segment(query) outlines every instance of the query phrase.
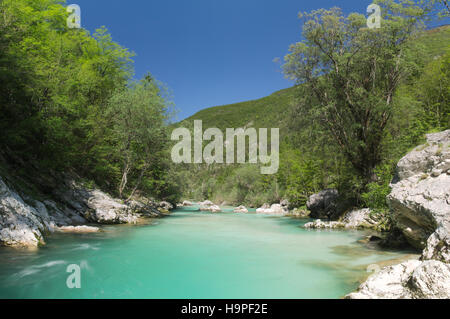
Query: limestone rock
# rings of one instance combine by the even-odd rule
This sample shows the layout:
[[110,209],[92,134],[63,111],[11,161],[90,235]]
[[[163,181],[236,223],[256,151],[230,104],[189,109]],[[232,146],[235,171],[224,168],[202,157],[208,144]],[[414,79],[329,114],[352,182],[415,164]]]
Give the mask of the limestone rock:
[[89,226],[61,226],[63,227],[58,227],[57,226],[56,231],[60,232],[69,233],[92,233],[99,232],[101,228]]
[[344,223],[346,228],[355,229],[371,229],[379,231],[383,231],[385,226],[384,225],[388,219],[387,213],[381,212],[375,212],[368,208],[353,210],[345,214],[341,221]]
[[25,195],[20,194],[8,186],[0,176],[0,245],[35,247],[45,243],[44,238],[45,234],[56,231],[69,232],[92,232],[94,228],[86,226],[81,226],[89,221],[94,223],[109,224],[136,223],[139,217],[143,215],[152,217],[162,215],[150,205],[135,201],[125,204],[103,192],[99,190],[89,190],[69,179],[63,181],[54,194],[55,201],[51,200],[39,201]]
[[85,216],[88,220],[104,224],[113,224],[132,223],[136,223],[138,218],[130,209],[127,205],[122,204],[115,200],[105,193],[98,190],[88,191],[88,195],[87,204],[88,208],[85,212]]
[[280,204],[274,204],[270,206],[267,204],[263,204],[265,205],[261,207],[256,210],[256,213],[260,214],[277,215],[284,216],[288,214],[289,213],[286,207],[285,207]]
[[25,203],[23,199],[15,192],[8,187],[0,177],[0,245],[30,247],[37,246],[40,244],[44,244],[43,233],[47,230],[40,214],[36,209]]
[[450,298],[450,265],[434,260],[421,261],[415,260],[412,260],[393,266],[386,267],[379,272],[372,275],[359,287],[358,291],[350,294],[345,297],[349,299],[446,299]]
[[308,223],[303,226],[304,228],[309,229],[334,229],[345,228],[345,224],[341,222],[334,221],[328,222],[324,222],[319,219],[318,219],[313,222]]
[[378,273],[370,276],[368,280],[360,286],[358,291],[347,296],[349,298],[450,298],[450,176],[448,172],[450,165],[450,130],[427,135],[427,144],[416,148],[400,160],[397,166],[396,177],[391,184],[392,190],[387,199],[391,209],[395,232],[401,233],[410,245],[423,250],[420,262],[416,260],[385,268]]
[[289,213],[285,216],[296,218],[308,218],[310,215],[310,211],[303,209],[296,208],[291,211],[289,211]]
[[[439,256],[444,259],[443,261],[450,262],[448,251],[449,244],[448,235],[450,231],[450,176],[446,172],[450,164],[450,129],[444,132],[427,135],[427,144],[416,148],[400,160],[397,166],[397,177],[391,185],[392,191],[387,199],[393,213],[393,218],[395,225],[403,234],[410,244],[414,247],[421,249],[427,248],[424,254],[424,258],[430,258],[430,256]],[[437,233],[429,240],[430,235]],[[445,250],[441,253],[434,250]]]
[[200,202],[199,205],[202,206],[210,206],[214,205],[214,203],[208,200],[203,201],[205,202]]
[[219,206],[212,204],[214,205],[202,206],[200,207],[200,211],[206,211],[216,213],[222,212],[221,208]]
[[448,226],[446,227],[441,227],[436,230],[427,240],[427,244],[422,254],[422,258],[425,260],[432,259],[448,262],[450,261],[450,234],[447,232]]
[[159,217],[163,215],[157,208],[157,204],[152,201],[143,199],[139,199],[141,200],[132,200],[127,203],[128,207],[130,208],[132,212],[138,216],[143,215],[141,216],[152,217]]
[[220,212],[222,211],[220,207],[212,202],[208,200],[199,203],[200,207],[200,211],[204,211],[215,212],[215,213]]
[[248,209],[246,207],[241,205],[242,206],[237,207],[234,209],[234,213],[248,213]]
[[173,209],[174,208],[172,204],[166,201],[163,201],[159,203],[159,207],[166,211],[169,211]]
[[357,229],[361,228],[378,230],[379,223],[383,221],[381,217],[376,217],[376,215],[372,214],[371,210],[366,208],[367,209],[353,210],[345,214],[343,218],[339,221],[322,221],[319,219],[313,222],[308,223],[304,225],[304,228],[315,229],[340,229],[344,228],[349,229]]

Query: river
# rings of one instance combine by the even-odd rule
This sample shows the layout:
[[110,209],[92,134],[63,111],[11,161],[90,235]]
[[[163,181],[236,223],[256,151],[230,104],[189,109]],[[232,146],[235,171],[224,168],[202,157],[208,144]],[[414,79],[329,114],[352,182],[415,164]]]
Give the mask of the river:
[[[48,237],[46,246],[37,250],[27,251],[0,247],[0,298],[191,298],[340,298],[357,288],[359,282],[367,276],[367,266],[377,262],[403,257],[407,252],[391,252],[370,249],[357,241],[367,235],[360,231],[324,231],[306,230],[299,227],[307,221],[282,217],[263,216],[255,214],[235,214],[231,212],[217,214],[198,212],[193,208],[177,209],[170,217],[135,226],[104,226],[102,232],[91,234],[54,234]],[[70,264],[79,264],[81,271],[81,289],[68,289],[66,282],[71,274],[66,271]]]

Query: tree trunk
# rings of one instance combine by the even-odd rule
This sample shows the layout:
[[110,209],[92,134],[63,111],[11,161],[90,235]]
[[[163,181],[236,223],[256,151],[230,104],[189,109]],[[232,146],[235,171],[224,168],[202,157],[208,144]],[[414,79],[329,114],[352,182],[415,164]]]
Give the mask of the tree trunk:
[[127,178],[131,168],[129,156],[128,155],[124,165],[123,173],[120,185],[119,186],[119,196],[122,200],[123,198],[123,192],[127,186],[128,180]]
[[145,164],[140,174],[135,186],[132,191],[130,195],[127,199],[126,201],[128,202],[134,195],[141,183],[142,179],[148,168],[148,166],[149,165]]

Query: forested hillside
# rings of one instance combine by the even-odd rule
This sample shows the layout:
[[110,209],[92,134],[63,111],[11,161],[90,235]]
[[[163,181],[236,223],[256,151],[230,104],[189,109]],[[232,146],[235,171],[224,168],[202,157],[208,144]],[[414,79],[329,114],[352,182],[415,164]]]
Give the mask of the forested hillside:
[[125,199],[140,191],[156,197],[169,198],[175,193],[168,184],[167,171],[168,161],[166,144],[168,140],[167,124],[171,114],[171,103],[166,97],[165,88],[149,74],[143,80],[134,81],[133,53],[112,40],[106,28],[100,28],[93,35],[83,29],[69,29],[67,25],[68,14],[64,2],[55,0],[1,0],[0,6],[0,175],[17,183],[21,182],[33,191],[45,193],[45,177],[54,174],[69,173]]

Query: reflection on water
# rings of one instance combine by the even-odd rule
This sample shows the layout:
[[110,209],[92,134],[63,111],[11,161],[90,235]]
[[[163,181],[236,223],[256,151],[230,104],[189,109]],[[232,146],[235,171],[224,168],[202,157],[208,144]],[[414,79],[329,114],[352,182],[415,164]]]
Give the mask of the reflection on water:
[[[198,211],[198,207],[187,207],[179,210],[167,218],[138,226],[105,226],[102,233],[78,234],[54,234],[49,238],[45,247],[34,251],[22,251],[5,248],[0,249],[0,298],[230,298],[339,298],[355,289],[367,275],[367,265],[380,262],[386,264],[405,257],[407,252],[381,251],[369,248],[357,242],[366,234],[355,231],[309,231],[301,228],[305,220],[245,214],[222,213],[214,214]],[[82,289],[68,289],[65,283],[69,274],[66,270],[69,264],[78,264],[81,269]]]

